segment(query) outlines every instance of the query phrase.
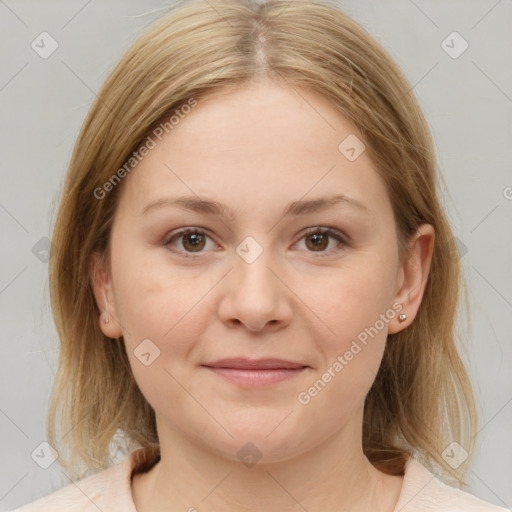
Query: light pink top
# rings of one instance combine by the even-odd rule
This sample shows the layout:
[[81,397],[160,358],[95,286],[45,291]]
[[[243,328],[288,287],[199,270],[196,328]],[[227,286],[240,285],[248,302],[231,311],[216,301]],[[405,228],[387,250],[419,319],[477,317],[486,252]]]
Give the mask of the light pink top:
[[[133,451],[122,461],[98,473],[71,484],[33,502],[11,512],[40,512],[44,511],[59,512],[109,512],[113,511],[136,512],[131,492],[131,478],[133,469],[137,465],[134,454],[139,451],[140,460],[144,460],[144,447]],[[510,510],[491,504],[461,490],[446,485],[411,456],[406,463],[402,489],[394,512],[510,512]]]

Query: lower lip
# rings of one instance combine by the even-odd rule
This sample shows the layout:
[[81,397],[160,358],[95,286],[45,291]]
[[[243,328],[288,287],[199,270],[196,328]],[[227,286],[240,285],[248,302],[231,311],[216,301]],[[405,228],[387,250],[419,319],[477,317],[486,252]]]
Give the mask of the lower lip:
[[287,368],[254,370],[212,367],[205,367],[220,376],[235,383],[251,386],[262,386],[277,383],[295,377],[304,371],[308,367],[296,368]]

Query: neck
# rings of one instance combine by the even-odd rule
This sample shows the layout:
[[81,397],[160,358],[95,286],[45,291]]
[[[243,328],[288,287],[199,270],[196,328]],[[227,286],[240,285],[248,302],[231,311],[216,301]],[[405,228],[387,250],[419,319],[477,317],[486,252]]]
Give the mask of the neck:
[[229,460],[198,445],[171,429],[159,427],[159,436],[161,443],[161,460],[147,473],[135,476],[131,486],[137,511],[169,512],[188,510],[213,510],[220,512],[264,510],[268,512],[287,510],[294,507],[309,512],[379,510],[385,512],[392,512],[398,499],[402,478],[385,475],[377,470],[363,454],[361,438],[361,415],[348,423],[335,435],[313,449],[285,461],[248,466],[238,461]]

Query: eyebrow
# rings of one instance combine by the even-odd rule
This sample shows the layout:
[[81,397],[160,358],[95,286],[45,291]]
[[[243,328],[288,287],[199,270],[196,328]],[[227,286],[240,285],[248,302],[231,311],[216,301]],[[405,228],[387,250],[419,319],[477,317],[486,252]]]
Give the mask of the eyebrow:
[[[218,202],[209,200],[201,199],[196,196],[184,196],[176,198],[164,198],[156,200],[146,205],[142,210],[140,215],[144,215],[149,211],[155,209],[159,209],[163,207],[177,207],[186,210],[204,214],[228,218],[233,220],[235,216],[234,212],[224,205]],[[302,215],[316,212],[328,209],[336,205],[343,204],[354,207],[363,212],[369,214],[370,210],[367,206],[354,198],[342,194],[332,196],[319,198],[310,200],[300,200],[289,203],[285,208],[282,214],[283,218],[290,215]]]

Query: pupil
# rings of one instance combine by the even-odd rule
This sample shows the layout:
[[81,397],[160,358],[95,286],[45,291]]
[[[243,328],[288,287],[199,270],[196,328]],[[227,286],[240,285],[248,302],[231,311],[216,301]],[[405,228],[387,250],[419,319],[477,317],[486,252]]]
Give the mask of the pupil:
[[325,235],[321,233],[320,233],[309,235],[312,242],[313,247],[316,248],[325,248],[326,244],[326,239]]
[[198,234],[188,234],[184,237],[185,239],[184,244],[190,248],[194,249],[195,248],[201,248],[202,242],[203,244],[202,235]]

